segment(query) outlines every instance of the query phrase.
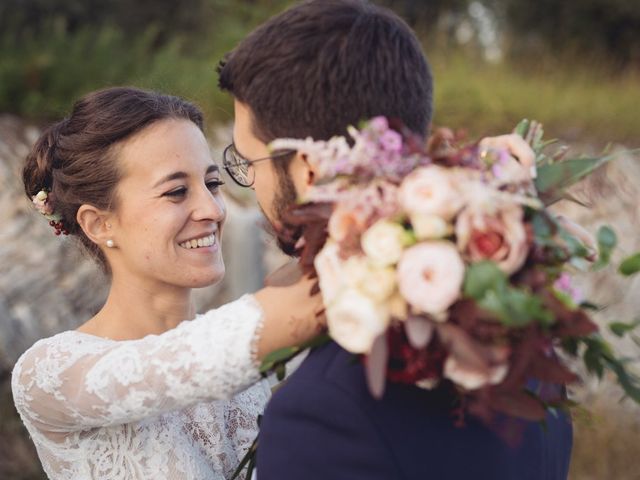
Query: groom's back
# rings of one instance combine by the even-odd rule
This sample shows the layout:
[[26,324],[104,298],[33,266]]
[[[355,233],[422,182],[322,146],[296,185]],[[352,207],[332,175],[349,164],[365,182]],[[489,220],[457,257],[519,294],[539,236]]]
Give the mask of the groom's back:
[[270,402],[262,422],[257,464],[260,480],[314,479],[403,479],[554,480],[565,479],[568,471],[572,441],[572,428],[567,416],[549,416],[545,427],[533,422],[524,422],[521,441],[511,447],[492,430],[471,418],[467,418],[466,427],[455,427],[451,412],[451,397],[445,392],[430,392],[406,385],[389,385],[383,399],[375,400],[367,390],[362,366],[336,344],[331,343],[314,351]]

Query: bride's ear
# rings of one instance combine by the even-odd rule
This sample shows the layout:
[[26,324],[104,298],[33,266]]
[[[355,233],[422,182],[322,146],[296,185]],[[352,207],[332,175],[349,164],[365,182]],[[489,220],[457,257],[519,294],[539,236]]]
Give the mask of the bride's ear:
[[88,204],[84,204],[79,207],[76,217],[76,220],[86,236],[92,241],[98,245],[105,245],[110,239],[113,243],[113,233],[109,219],[111,214]]

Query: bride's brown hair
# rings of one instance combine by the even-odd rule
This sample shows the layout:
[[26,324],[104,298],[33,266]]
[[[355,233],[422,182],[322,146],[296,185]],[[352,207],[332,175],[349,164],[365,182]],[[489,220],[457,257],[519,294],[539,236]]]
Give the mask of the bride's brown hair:
[[38,139],[27,157],[23,170],[23,180],[25,191],[29,199],[44,189],[50,192],[55,200],[55,213],[61,216],[65,228],[69,234],[75,236],[106,272],[110,271],[107,262],[99,247],[85,235],[76,218],[79,207],[84,204],[89,204],[106,211],[117,206],[116,187],[121,178],[121,172],[117,160],[117,147],[120,143],[146,127],[158,121],[172,118],[189,120],[203,130],[203,115],[195,105],[177,97],[129,87],[114,87],[90,93],[75,103],[69,116],[47,128]]

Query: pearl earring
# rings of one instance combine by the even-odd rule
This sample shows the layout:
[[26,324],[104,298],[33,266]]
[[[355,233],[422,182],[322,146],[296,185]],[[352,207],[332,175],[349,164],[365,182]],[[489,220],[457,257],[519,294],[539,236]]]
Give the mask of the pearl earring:
[[114,241],[112,239],[108,239],[106,242],[106,246],[109,248],[113,248],[115,244],[114,245]]

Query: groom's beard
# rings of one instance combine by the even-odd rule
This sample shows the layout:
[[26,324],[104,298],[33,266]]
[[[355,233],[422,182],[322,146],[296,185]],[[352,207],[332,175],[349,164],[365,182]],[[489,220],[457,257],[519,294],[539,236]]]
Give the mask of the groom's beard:
[[287,225],[284,219],[288,210],[296,203],[297,197],[295,186],[290,176],[285,171],[277,170],[278,182],[278,189],[273,199],[272,212],[276,221],[280,223],[283,232],[278,232],[267,216],[265,211],[260,207],[267,221],[268,231],[275,236],[278,246],[282,252],[289,256],[295,256],[295,247],[300,235],[293,226]]

